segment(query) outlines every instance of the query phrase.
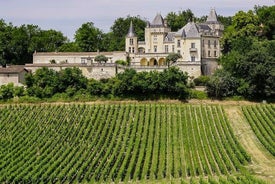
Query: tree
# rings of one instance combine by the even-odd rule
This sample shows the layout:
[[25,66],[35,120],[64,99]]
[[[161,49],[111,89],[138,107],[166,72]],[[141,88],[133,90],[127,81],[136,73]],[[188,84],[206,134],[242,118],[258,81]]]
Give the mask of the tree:
[[0,100],[6,100],[10,99],[14,97],[14,84],[12,83],[10,83],[6,85],[1,85],[0,88]]
[[[234,46],[231,51],[224,55],[220,58],[220,62],[223,67],[223,74],[220,70],[216,72],[220,72],[212,77],[211,76],[210,82],[212,82],[208,87],[208,94],[217,97],[222,97],[236,95],[241,95],[248,98],[270,98],[274,97],[275,93],[275,84],[274,86],[275,74],[274,64],[275,62],[275,56],[274,52],[275,42],[274,40],[271,41],[267,40],[263,41],[259,41],[252,37],[242,38],[244,37],[240,37],[235,39],[240,47]],[[243,45],[239,43],[244,43]],[[234,85],[230,84],[234,83]]]
[[65,92],[67,92],[69,96],[73,96],[78,90],[82,89],[86,89],[87,87],[88,80],[87,79],[84,75],[83,77],[82,71],[78,68],[74,67],[72,68],[66,68],[60,71],[58,74],[59,81],[57,82],[59,83],[58,88],[60,93]]
[[36,70],[35,74],[30,73],[26,75],[25,79],[27,87],[27,91],[30,96],[35,96],[41,98],[45,98],[53,96],[56,92],[58,92],[59,85],[58,81],[58,77],[57,72],[52,69],[51,69],[44,67],[43,68]]
[[108,60],[108,58],[104,55],[97,55],[94,60],[97,62],[101,63],[102,62],[106,63]]
[[238,85],[237,79],[230,74],[230,72],[228,72],[222,69],[218,70],[217,70],[213,76],[211,76],[211,77],[207,84],[207,92],[210,97],[221,98],[222,98],[235,95]]
[[183,99],[187,98],[188,94],[187,85],[187,81],[188,77],[187,73],[183,73],[180,69],[175,67],[171,67],[167,69],[160,73],[159,81],[160,80],[159,85],[160,83],[160,90],[162,93],[163,94],[173,97],[175,97]]
[[172,31],[177,31],[189,22],[194,20],[195,18],[194,14],[193,13],[190,9],[186,9],[188,10],[180,11],[178,13],[172,12],[168,13],[166,17],[167,21],[168,24]]
[[241,40],[246,39],[251,39],[247,37],[255,37],[257,34],[259,30],[259,22],[258,15],[254,14],[252,10],[247,11],[249,12],[240,11],[233,16],[232,19],[232,25],[227,27],[227,28],[224,33],[222,40],[223,50],[223,54],[225,54],[232,50],[234,46],[232,43],[241,42],[245,43],[245,42]]
[[143,41],[144,39],[144,31],[146,26],[146,22],[141,18],[138,16],[134,16],[132,17],[128,16],[125,18],[120,18],[116,19],[114,23],[111,28],[111,34],[109,35],[111,39],[111,41],[109,45],[109,51],[119,50],[121,51],[125,50],[125,36],[127,35],[130,25],[131,20],[134,26],[135,32],[137,36],[139,41]]
[[166,61],[168,65],[168,66],[173,63],[175,63],[178,59],[182,57],[179,53],[171,53],[166,57]]
[[87,88],[88,92],[92,95],[94,95],[98,96],[103,95],[103,90],[104,86],[103,82],[93,79],[91,79],[88,81]]
[[65,43],[58,48],[58,51],[61,52],[81,52],[81,48],[74,42],[69,42]]
[[3,19],[0,19],[0,65],[5,66],[6,66],[7,60],[5,53],[6,53],[7,49],[7,45],[9,40],[11,36],[10,37],[9,31],[10,27],[7,25]]
[[0,61],[4,66],[6,63],[15,64],[23,64],[32,62],[32,56],[35,51],[47,52],[50,51],[55,51],[63,44],[69,40],[60,32],[53,30],[41,30],[38,26],[34,25],[22,25],[18,27],[14,26],[11,24],[6,24],[2,19],[0,22]]
[[258,15],[259,21],[261,25],[260,28],[260,35],[264,37],[265,37],[270,40],[274,40],[275,38],[275,6],[269,6],[271,7],[265,6],[255,6],[255,10],[257,15]]
[[81,49],[82,51],[87,52],[94,52],[98,50],[102,50],[100,49],[103,48],[102,41],[103,33],[100,29],[96,28],[92,22],[89,22],[82,24],[82,26],[76,31],[75,36],[75,41]]

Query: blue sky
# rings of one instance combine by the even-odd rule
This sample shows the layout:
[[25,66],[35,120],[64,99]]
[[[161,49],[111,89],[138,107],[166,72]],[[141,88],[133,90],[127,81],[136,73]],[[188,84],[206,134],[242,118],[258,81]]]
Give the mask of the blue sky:
[[120,17],[126,17],[127,15],[134,16],[138,15],[142,18],[151,21],[158,12],[165,16],[170,12],[177,12],[181,10],[191,9],[195,16],[209,15],[208,14],[211,8],[215,8],[218,14],[225,16],[231,16],[240,10],[246,11],[250,9],[253,9],[254,5],[275,5],[275,0],[188,0],[190,1],[184,0],[0,0],[0,19],[3,19],[7,22],[11,22],[13,25],[32,24],[38,25],[41,29],[54,29],[60,31],[71,40],[73,39],[75,31],[84,23],[89,22],[93,22],[95,26],[105,32],[108,32],[116,19]]

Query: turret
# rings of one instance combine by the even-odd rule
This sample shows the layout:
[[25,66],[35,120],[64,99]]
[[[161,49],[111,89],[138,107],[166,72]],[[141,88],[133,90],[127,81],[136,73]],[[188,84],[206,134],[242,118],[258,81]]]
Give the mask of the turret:
[[214,33],[215,31],[215,35],[220,36],[221,36],[224,29],[224,26],[218,21],[216,12],[214,8],[212,8],[210,12],[208,18],[207,16],[206,24],[211,28]]
[[137,48],[138,46],[137,45],[138,39],[135,33],[134,28],[131,20],[130,26],[128,32],[127,36],[126,34],[125,45],[125,51],[129,53],[136,53],[138,48]]

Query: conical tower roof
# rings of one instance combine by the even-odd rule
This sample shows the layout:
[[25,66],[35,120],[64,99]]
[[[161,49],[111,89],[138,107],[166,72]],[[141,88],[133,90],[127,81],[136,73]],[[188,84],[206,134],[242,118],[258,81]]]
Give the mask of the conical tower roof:
[[154,19],[153,20],[151,24],[152,27],[164,27],[164,20],[162,16],[160,16],[162,15],[158,13]]
[[215,10],[216,9],[212,8],[208,17],[207,18],[206,23],[219,23],[217,19],[217,15]]
[[132,22],[131,20],[130,26],[128,32],[127,37],[136,37],[136,36]]

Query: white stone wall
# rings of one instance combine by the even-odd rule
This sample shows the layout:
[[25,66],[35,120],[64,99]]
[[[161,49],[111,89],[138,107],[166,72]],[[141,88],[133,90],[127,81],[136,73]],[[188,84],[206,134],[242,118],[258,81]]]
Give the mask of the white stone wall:
[[197,77],[201,76],[201,67],[200,63],[195,63],[197,64],[180,64],[176,67],[179,67],[180,70],[184,72],[187,72],[189,77],[197,78]]
[[88,64],[95,63],[94,58],[98,55],[105,55],[108,59],[107,63],[115,63],[116,60],[122,60],[126,61],[127,56],[126,52],[50,52],[42,53],[44,52],[33,53],[33,64],[50,64],[52,59],[53,60],[58,64],[64,63],[73,64],[79,64],[84,63]]
[[18,74],[0,74],[0,85],[5,85],[9,83],[15,83],[13,84],[17,86],[19,85],[23,85],[19,83],[19,78]]
[[[182,44],[181,48],[179,48],[181,52],[182,58],[181,60],[186,61],[191,61],[191,56],[195,56],[195,60],[196,62],[200,62],[201,60],[201,42],[200,38],[196,38],[192,39],[187,39],[183,41],[182,40]],[[194,43],[195,45],[195,49],[191,48],[191,44]]]
[[[220,44],[219,38],[214,36],[206,36],[202,37],[202,58],[212,58],[216,59],[217,58],[221,55]],[[216,40],[216,46],[215,48],[214,43]],[[208,45],[208,41],[210,41],[210,46]],[[210,56],[208,52],[210,51]],[[216,54],[215,56],[215,52],[216,50]]]

